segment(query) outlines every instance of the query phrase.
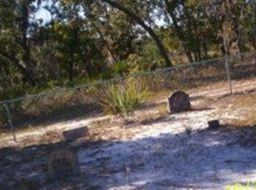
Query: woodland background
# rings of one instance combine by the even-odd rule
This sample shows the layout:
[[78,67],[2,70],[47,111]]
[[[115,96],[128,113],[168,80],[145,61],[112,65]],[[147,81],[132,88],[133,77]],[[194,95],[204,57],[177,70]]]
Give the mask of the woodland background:
[[[229,55],[255,50],[256,46],[256,0],[250,0],[114,0],[10,0],[0,0],[0,100],[9,99],[58,87],[70,87],[99,80],[103,80],[119,76],[128,76],[137,72],[152,71],[160,68],[183,64]],[[36,17],[40,9],[51,15],[49,20]]]

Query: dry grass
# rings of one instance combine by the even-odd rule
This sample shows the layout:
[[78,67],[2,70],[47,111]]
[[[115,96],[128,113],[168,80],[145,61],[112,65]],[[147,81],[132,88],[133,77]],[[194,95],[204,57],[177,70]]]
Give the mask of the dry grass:
[[120,140],[129,139],[132,135],[132,133],[128,130],[123,127],[125,125],[126,121],[121,117],[117,116],[113,116],[112,118],[102,119],[104,120],[98,120],[90,122],[88,126],[89,130],[89,134],[87,138],[88,140],[93,141],[97,141]]
[[96,120],[89,123],[89,138],[91,141],[100,140],[120,140],[129,139],[133,136],[136,131],[136,126],[147,125],[148,125],[152,124],[156,122],[160,122],[166,119],[169,114],[165,103],[161,104],[159,104],[154,107],[143,109],[135,112],[130,118],[126,119],[123,118],[119,116],[113,116],[110,118],[100,120]]
[[162,101],[162,100],[167,98],[172,92],[169,90],[167,90],[163,89],[162,91],[154,92],[155,93],[151,92],[150,93],[147,98],[147,101],[151,102],[155,102]]
[[142,110],[136,112],[134,117],[131,119],[133,120],[134,124],[139,125],[146,125],[154,123],[160,121],[164,120],[169,114],[168,112],[166,103],[164,103],[166,102],[157,104],[153,107],[148,109]]
[[160,115],[154,112],[155,113],[150,112],[146,112],[146,113],[138,115],[137,118],[134,118],[134,124],[137,125],[149,125],[153,123],[161,121],[165,119],[165,116],[164,115]]
[[[93,118],[91,122],[89,122],[89,135],[84,140],[94,141],[105,140],[116,140],[129,139],[133,136],[134,132],[133,128],[143,125],[150,125],[159,122],[166,121],[167,118],[170,118],[165,101],[167,96],[171,93],[169,90],[164,90],[160,92],[157,92],[149,98],[147,102],[152,102],[148,105],[143,106],[132,115],[128,120],[126,120],[119,116],[108,116],[103,118]],[[188,92],[191,96],[193,111],[200,111],[209,108],[216,109],[216,113],[224,120],[225,124],[237,126],[252,126],[256,124],[256,92],[252,91],[244,93],[236,93],[232,96],[225,96],[217,94],[216,96],[208,96],[208,94],[217,89],[223,85],[223,83],[217,83],[203,89],[199,88]],[[70,124],[64,122],[59,124],[51,126],[34,128],[32,127],[25,128],[17,132],[18,140],[18,144],[21,146],[28,146],[34,144],[38,144],[58,142],[63,140],[62,131],[71,127]],[[0,146],[7,146],[8,143],[12,142],[12,136],[8,130],[1,132],[0,135]],[[245,83],[236,84],[242,88]],[[250,81],[245,84],[251,84],[253,88],[253,83]]]
[[231,115],[235,115],[237,116],[226,120],[230,125],[241,126],[252,126],[256,124],[256,92],[252,93],[235,95],[230,97],[225,97],[218,101],[218,103],[217,107],[219,112],[225,114],[229,113]]
[[63,136],[61,131],[49,130],[51,131],[48,131],[44,134],[38,136],[28,135],[21,137],[23,138],[18,138],[18,145],[21,147],[25,147],[33,145],[42,144],[50,144],[62,141],[63,140]]

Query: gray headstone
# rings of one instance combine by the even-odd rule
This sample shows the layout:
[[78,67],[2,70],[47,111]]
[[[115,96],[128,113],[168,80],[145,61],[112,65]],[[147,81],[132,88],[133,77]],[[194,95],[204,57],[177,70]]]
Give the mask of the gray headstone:
[[171,113],[175,113],[180,112],[187,111],[191,110],[191,106],[190,102],[189,95],[182,91],[176,91],[171,95],[169,96],[167,101],[168,103],[168,111]]
[[88,129],[85,125],[85,127],[78,128],[70,130],[65,131],[64,130],[63,135],[66,141],[73,141],[80,138],[85,137],[88,133]]

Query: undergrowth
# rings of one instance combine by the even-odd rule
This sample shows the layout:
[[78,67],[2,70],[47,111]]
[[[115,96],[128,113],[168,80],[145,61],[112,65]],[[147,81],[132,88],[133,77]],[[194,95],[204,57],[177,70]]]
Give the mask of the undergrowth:
[[143,102],[145,97],[148,93],[146,92],[148,92],[147,88],[142,86],[137,82],[133,79],[129,78],[130,79],[125,80],[123,84],[116,84],[110,85],[108,89],[107,88],[106,96],[101,99],[100,103],[104,110],[108,113],[115,114],[119,114],[125,118],[128,118],[131,113]]

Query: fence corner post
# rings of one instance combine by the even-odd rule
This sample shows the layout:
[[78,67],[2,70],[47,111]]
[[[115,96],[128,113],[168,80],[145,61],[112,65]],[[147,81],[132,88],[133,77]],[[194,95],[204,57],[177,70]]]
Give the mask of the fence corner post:
[[227,57],[227,55],[225,55],[225,65],[226,69],[227,77],[229,88],[229,94],[232,95],[233,93],[232,84],[230,71],[230,67]]
[[4,103],[3,105],[4,105],[6,111],[9,127],[10,125],[10,130],[13,136],[13,139],[16,144],[17,140],[16,135],[14,130],[14,126],[12,122],[11,113],[9,108],[8,103]]

